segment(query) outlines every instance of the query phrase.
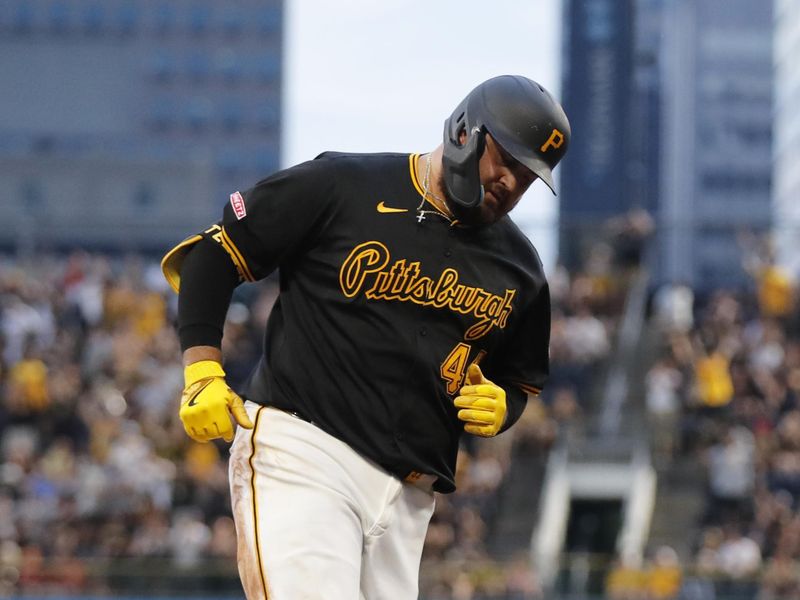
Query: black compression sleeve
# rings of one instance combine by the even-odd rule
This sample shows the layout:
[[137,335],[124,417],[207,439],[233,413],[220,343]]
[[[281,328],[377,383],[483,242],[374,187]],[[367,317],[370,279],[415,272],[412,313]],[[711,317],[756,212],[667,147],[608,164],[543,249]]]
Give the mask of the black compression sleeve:
[[224,322],[234,289],[240,282],[235,266],[225,251],[215,243],[202,239],[191,248],[184,259],[180,273],[180,288],[178,306],[178,333],[182,350],[199,345],[221,347]]

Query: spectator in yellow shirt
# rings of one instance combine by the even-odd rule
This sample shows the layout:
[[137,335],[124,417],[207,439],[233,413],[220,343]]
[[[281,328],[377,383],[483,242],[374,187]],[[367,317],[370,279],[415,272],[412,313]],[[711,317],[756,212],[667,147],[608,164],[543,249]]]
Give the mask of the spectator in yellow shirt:
[[45,364],[29,345],[22,359],[11,366],[8,373],[8,403],[12,411],[25,414],[42,412],[50,405],[50,398],[48,384],[48,370]]
[[782,318],[792,315],[794,304],[794,285],[787,272],[776,265],[769,265],[761,271],[758,281],[758,300],[762,315],[767,317]]
[[733,383],[729,369],[729,361],[721,352],[715,351],[709,355],[701,358],[695,363],[695,373],[699,398],[703,406],[714,408],[728,405],[733,398],[734,390]]

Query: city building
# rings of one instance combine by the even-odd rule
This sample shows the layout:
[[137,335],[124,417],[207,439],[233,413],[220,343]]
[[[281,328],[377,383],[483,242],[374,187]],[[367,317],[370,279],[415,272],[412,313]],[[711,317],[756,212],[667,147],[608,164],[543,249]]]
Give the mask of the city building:
[[766,233],[771,225],[772,127],[772,3],[743,0],[675,0],[666,4],[660,62],[662,70],[661,170],[659,204],[657,215],[659,272],[663,280],[687,282],[698,289],[737,288],[748,284],[749,278],[743,266],[748,239]]
[[632,154],[631,138],[636,124],[632,114],[632,81],[635,0],[565,0],[564,17],[563,104],[571,123],[572,135],[569,151],[560,166],[559,219],[559,252],[561,261],[570,267],[578,266],[598,232],[598,225],[609,217],[625,212],[631,203],[630,190],[632,172],[629,168],[629,159]]
[[232,3],[198,0],[9,0],[0,4],[0,165],[0,245],[7,248],[89,247],[159,251],[218,218],[230,193],[252,184],[279,166],[281,107],[283,5],[281,0],[243,0]]

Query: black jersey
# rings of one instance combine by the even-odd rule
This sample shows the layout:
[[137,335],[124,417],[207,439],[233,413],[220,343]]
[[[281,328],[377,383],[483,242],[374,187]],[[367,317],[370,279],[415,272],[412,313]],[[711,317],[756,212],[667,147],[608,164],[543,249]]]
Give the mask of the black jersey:
[[541,263],[532,245],[507,216],[492,225],[469,228],[459,226],[424,200],[417,172],[418,155],[326,153],[314,160],[272,175],[246,192],[232,194],[221,222],[204,233],[226,248],[243,280],[259,280],[279,268],[280,292],[265,331],[264,354],[243,394],[250,400],[297,413],[401,478],[413,471],[437,475],[437,491],[452,492],[458,443],[463,428],[453,404],[469,364],[479,360],[486,376],[509,392],[506,428],[521,415],[527,393],[538,393],[547,375],[550,320],[549,294]]

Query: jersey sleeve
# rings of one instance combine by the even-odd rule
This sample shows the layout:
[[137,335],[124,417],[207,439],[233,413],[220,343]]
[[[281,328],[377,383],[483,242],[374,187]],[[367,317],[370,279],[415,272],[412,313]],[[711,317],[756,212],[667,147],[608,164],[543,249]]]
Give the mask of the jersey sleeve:
[[322,157],[276,173],[244,192],[233,192],[225,206],[221,220],[200,233],[190,236],[166,253],[161,263],[163,274],[175,292],[179,292],[181,267],[188,251],[203,238],[217,244],[224,249],[237,269],[240,281],[255,281],[266,277],[282,263],[298,253],[318,236],[333,213],[336,202],[332,161]]
[[253,281],[266,277],[279,266],[301,253],[303,249],[312,246],[334,213],[336,204],[334,185],[335,179],[330,160],[319,158],[279,172],[261,181],[254,187],[241,193],[234,192],[225,207],[219,233],[219,242],[228,253],[244,280]]
[[491,362],[491,378],[507,391],[507,420],[504,429],[509,427],[522,415],[528,395],[539,395],[549,374],[549,347],[551,315],[549,289],[546,282],[541,288],[533,303],[529,305],[511,339],[502,352],[496,355]]
[[500,379],[521,389],[529,394],[537,395],[541,392],[549,373],[549,350],[551,315],[549,288],[546,282],[540,289],[534,301],[525,313],[510,342],[505,349],[501,363],[497,365]]

